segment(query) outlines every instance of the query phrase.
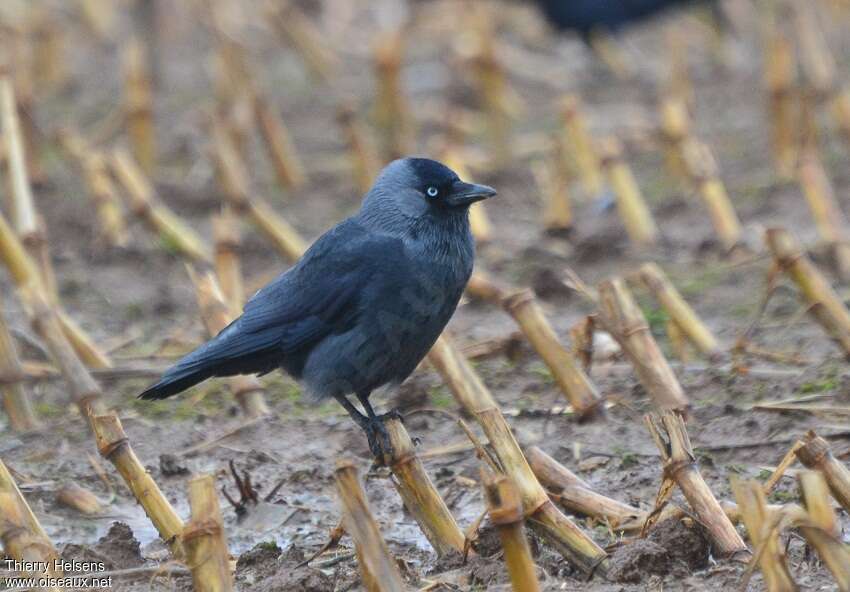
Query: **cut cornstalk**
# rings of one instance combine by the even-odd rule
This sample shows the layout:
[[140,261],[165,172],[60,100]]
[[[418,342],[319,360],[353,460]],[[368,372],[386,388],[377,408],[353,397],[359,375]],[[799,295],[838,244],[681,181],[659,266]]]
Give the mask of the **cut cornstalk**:
[[494,473],[485,466],[481,466],[481,477],[490,520],[498,532],[504,553],[504,558],[514,592],[537,592],[540,588],[535,565],[532,559],[530,548],[523,527],[523,508],[517,489],[507,476]]
[[531,468],[540,482],[557,502],[572,512],[606,521],[615,529],[621,526],[643,522],[646,518],[646,513],[638,509],[603,495],[595,491],[585,482],[538,447],[530,447],[524,450]]
[[569,561],[585,573],[601,572],[604,576],[608,568],[607,555],[592,539],[556,508],[534,475],[492,395],[466,359],[459,353],[446,336],[442,334],[428,354],[429,361],[435,367],[462,407],[477,419],[488,439],[506,475],[513,480],[519,491],[524,513],[531,527]]
[[[59,558],[59,554],[38,521],[19,489],[12,476],[2,461],[0,461],[0,540],[5,555],[18,561],[37,562],[45,562],[47,566],[46,573],[41,571],[25,572],[20,575],[35,577],[62,577],[62,571],[55,568],[55,560]],[[43,589],[60,590],[56,586]]]
[[547,162],[535,162],[532,167],[532,171],[540,197],[544,205],[542,217],[543,225],[546,232],[557,234],[570,231],[573,227],[573,214],[569,194],[568,182],[561,168]]
[[767,35],[765,51],[765,81],[769,95],[769,106],[773,154],[779,176],[785,179],[792,179],[797,156],[797,119],[794,88],[797,68],[793,45],[775,23]]
[[[492,228],[483,201],[479,201],[471,205],[469,209],[469,221],[471,231],[476,241],[482,243],[489,241],[492,237]],[[459,150],[448,146],[442,153],[440,160],[444,163],[451,169],[456,172],[461,179],[469,179],[470,177],[466,164]]]
[[295,2],[286,2],[279,4],[270,2],[268,16],[277,32],[300,56],[313,76],[324,83],[330,81],[339,66],[339,59],[331,50],[323,35],[303,12]]
[[609,137],[602,145],[602,166],[606,172],[616,198],[618,212],[631,241],[637,245],[651,245],[656,243],[658,239],[658,229],[640,190],[632,170],[622,157],[622,150],[619,140]]
[[186,555],[186,562],[192,573],[194,589],[199,592],[230,592],[233,588],[233,579],[230,567],[226,538],[213,475],[207,474],[194,477],[189,481],[188,494],[191,511],[191,518],[184,528],[181,535]]
[[700,197],[707,207],[712,223],[721,246],[725,251],[729,252],[740,243],[742,231],[740,221],[728,195],[725,185],[719,176],[718,168],[713,153],[707,145],[697,140],[692,140],[685,146],[684,159],[688,174]]
[[[210,336],[214,336],[224,329],[236,316],[234,310],[227,303],[212,272],[208,272],[200,275],[189,268],[189,274],[196,291],[196,297],[205,326]],[[246,416],[252,418],[267,415],[270,411],[265,401],[265,389],[259,379],[254,375],[232,376],[227,379],[230,389]]]
[[271,107],[263,97],[256,95],[254,99],[254,111],[259,129],[280,185],[289,189],[295,189],[303,185],[306,180],[303,164],[296,150],[289,131],[277,112]]
[[97,415],[90,417],[100,454],[114,465],[137,500],[143,508],[162,539],[170,549],[173,557],[178,560],[184,560],[184,552],[181,536],[184,524],[146,469],[135,454],[124,431],[118,416],[114,412],[106,415]]
[[799,51],[802,69],[807,80],[819,99],[827,96],[834,90],[836,71],[835,61],[826,43],[825,37],[817,22],[814,11],[812,6],[805,3],[799,4],[795,3],[791,5],[793,9]]
[[307,245],[304,240],[290,224],[275,212],[273,208],[260,198],[250,194],[250,180],[243,162],[235,148],[230,137],[225,133],[220,125],[214,123],[213,128],[216,166],[229,204],[241,215],[246,215],[252,222],[273,244],[278,252],[289,261],[295,261],[306,251]]
[[639,278],[648,289],[677,326],[687,337],[690,342],[704,355],[710,358],[718,356],[721,350],[718,342],[712,333],[682,296],[658,265],[654,263],[645,263],[639,270]]
[[667,410],[686,410],[689,404],[686,396],[679,382],[652,335],[644,316],[622,279],[616,278],[599,284],[598,321],[620,345],[634,368],[639,380],[659,408]]
[[824,276],[807,257],[798,242],[787,230],[780,228],[771,228],[766,231],[766,241],[778,266],[796,283],[809,307],[809,311],[830,337],[841,347],[846,357],[850,357],[850,313]]
[[526,337],[547,365],[560,389],[569,401],[580,420],[588,420],[604,414],[604,407],[600,404],[602,400],[597,389],[572,356],[561,344],[531,290],[523,290],[506,297],[503,302],[503,307],[515,320]]
[[823,474],[833,496],[846,511],[850,512],[850,470],[840,461],[833,456],[828,442],[813,431],[809,431],[802,440],[802,446],[796,450],[796,455],[803,465],[810,469],[818,471]]
[[838,276],[844,281],[850,280],[850,244],[847,231],[848,222],[838,204],[832,184],[819,158],[814,150],[807,150],[800,157],[797,177],[810,209],[821,238],[831,249]]
[[694,92],[690,77],[688,66],[688,45],[686,35],[680,27],[668,27],[665,31],[665,38],[667,53],[670,60],[669,77],[667,81],[667,91],[670,96],[687,107],[692,106],[694,102]]
[[132,156],[124,149],[116,149],[111,156],[110,165],[113,172],[125,190],[130,208],[134,215],[144,222],[150,230],[162,238],[165,243],[171,246],[184,256],[192,260],[207,262],[212,260],[211,249],[199,235],[158,199],[150,182]]
[[215,248],[214,264],[217,277],[221,286],[221,290],[232,313],[237,314],[241,312],[244,301],[244,285],[240,261],[237,253],[241,244],[241,237],[237,218],[234,214],[232,206],[224,205],[221,213],[213,218],[214,249]]
[[662,100],[660,107],[660,130],[665,149],[665,160],[670,173],[678,179],[687,179],[688,173],[685,157],[685,145],[690,135],[690,119],[685,102],[675,97],[668,97]]
[[758,561],[764,578],[766,589],[770,592],[793,592],[798,589],[789,571],[784,551],[779,539],[779,534],[775,528],[771,528],[772,514],[768,509],[766,497],[761,484],[754,480],[738,480],[733,478],[732,487],[743,521],[748,533],[751,544],[756,551],[761,550]]
[[416,521],[438,555],[442,556],[454,552],[463,553],[465,540],[463,532],[460,528],[426,472],[422,463],[416,455],[414,446],[408,433],[399,419],[390,419],[385,422],[393,452],[384,458],[384,462],[391,470],[394,476],[393,483],[408,511]]
[[369,507],[365,493],[360,483],[356,468],[352,462],[345,460],[337,461],[335,473],[336,488],[343,508],[343,519],[346,530],[355,542],[357,547],[357,555],[364,581],[369,583],[366,589],[382,592],[402,592],[405,588],[396,564],[381,534],[377,523]]
[[401,30],[382,34],[378,39],[374,48],[374,65],[376,81],[376,96],[374,108],[374,120],[382,135],[384,159],[389,160],[400,157],[410,152],[413,139],[413,120],[403,89],[401,71],[406,36]]
[[[10,426],[14,431],[23,432],[35,429],[39,424],[26,390],[21,382],[0,384],[0,393],[3,399],[3,407],[8,417]],[[10,333],[2,312],[0,312],[0,375],[7,376],[24,377],[24,370],[20,361],[15,343]]]
[[34,85],[39,93],[53,91],[60,88],[67,81],[68,73],[65,67],[63,28],[57,25],[57,21],[49,16],[45,6],[41,6],[32,30],[33,46],[33,65]]
[[799,525],[799,529],[810,546],[814,548],[835,579],[839,591],[850,592],[850,548],[840,540],[840,525],[829,500],[827,485],[822,472],[806,471],[799,474],[798,479],[808,519]]
[[78,3],[82,17],[86,25],[99,39],[104,40],[109,39],[115,27],[116,13],[117,7],[109,0],[79,0]]
[[75,483],[70,482],[64,484],[57,492],[56,499],[59,504],[75,510],[82,514],[90,516],[100,514],[103,510],[103,506],[94,494],[89,490]]
[[561,154],[563,159],[569,155],[575,159],[575,166],[578,171],[585,193],[589,196],[596,197],[604,188],[604,177],[597,152],[582,111],[579,97],[575,95],[568,95],[561,101],[561,117],[563,125],[563,131],[561,137]]
[[358,189],[364,194],[370,189],[380,168],[380,161],[377,150],[368,131],[362,122],[358,118],[354,106],[349,100],[340,104],[337,113],[337,120],[348,148],[348,152]]
[[645,423],[660,452],[664,466],[663,473],[665,481],[672,481],[676,483],[715,543],[715,547],[721,556],[728,556],[741,552],[747,552],[747,547],[700,474],[682,415],[676,411],[668,410],[659,415],[648,414],[644,418]]
[[85,176],[85,180],[95,207],[100,223],[102,235],[111,246],[126,246],[129,238],[123,213],[113,182],[109,174],[106,160],[102,154],[95,152],[83,156],[80,163]]
[[832,105],[832,111],[845,142],[850,149],[850,86],[846,86],[834,94]]
[[156,163],[156,152],[153,105],[153,92],[150,72],[144,45],[136,38],[131,38],[124,47],[123,62],[125,85],[125,119],[133,155],[145,175],[149,176],[153,174]]
[[485,273],[480,271],[476,271],[472,275],[466,286],[466,293],[475,298],[487,302],[491,304],[500,305],[507,294],[507,288],[500,284]]

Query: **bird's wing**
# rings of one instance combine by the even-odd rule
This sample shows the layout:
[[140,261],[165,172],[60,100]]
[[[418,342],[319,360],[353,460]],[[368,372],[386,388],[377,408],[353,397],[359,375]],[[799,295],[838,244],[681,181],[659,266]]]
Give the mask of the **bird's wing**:
[[261,290],[248,301],[241,317],[225,330],[235,333],[229,340],[237,351],[253,341],[251,347],[263,348],[273,344],[285,355],[330,334],[343,332],[354,324],[360,309],[359,302],[362,292],[378,274],[403,267],[404,249],[402,241],[396,238],[368,233],[355,223],[350,221],[338,226],[317,240],[298,265]]

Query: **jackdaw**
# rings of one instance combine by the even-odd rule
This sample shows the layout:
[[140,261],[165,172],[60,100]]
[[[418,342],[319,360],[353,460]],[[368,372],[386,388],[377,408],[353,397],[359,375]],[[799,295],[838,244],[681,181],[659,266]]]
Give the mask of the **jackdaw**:
[[[428,352],[454,313],[473,268],[474,244],[468,221],[469,205],[497,194],[491,187],[461,181],[457,174],[439,162],[424,158],[403,158],[386,165],[363,200],[360,211],[323,234],[294,266],[259,291],[246,303],[243,313],[215,337],[178,361],[153,385],[139,395],[143,399],[165,399],[211,377],[268,373],[280,367],[300,382],[314,399],[335,398],[366,433],[372,453],[379,458],[390,447],[382,419],[369,404],[370,393],[381,386],[402,384]],[[363,415],[347,397],[355,395],[365,411]]]

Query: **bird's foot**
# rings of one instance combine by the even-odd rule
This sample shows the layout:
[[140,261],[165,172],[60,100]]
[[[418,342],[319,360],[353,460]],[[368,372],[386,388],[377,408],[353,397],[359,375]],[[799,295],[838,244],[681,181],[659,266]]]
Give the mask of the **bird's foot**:
[[385,459],[392,458],[394,452],[388,432],[385,423],[387,419],[396,419],[404,423],[403,416],[396,408],[386,413],[380,415],[376,415],[366,421],[363,428],[366,433],[370,450],[375,458],[379,465],[385,464]]

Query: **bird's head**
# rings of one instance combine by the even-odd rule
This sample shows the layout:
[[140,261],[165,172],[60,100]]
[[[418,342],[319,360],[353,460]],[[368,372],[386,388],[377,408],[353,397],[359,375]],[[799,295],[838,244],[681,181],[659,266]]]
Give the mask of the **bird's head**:
[[424,217],[452,217],[465,214],[472,203],[495,196],[497,191],[488,186],[462,181],[454,171],[437,161],[424,158],[402,158],[389,163],[379,174],[372,188],[366,196],[360,214],[370,219],[396,217],[412,220]]

